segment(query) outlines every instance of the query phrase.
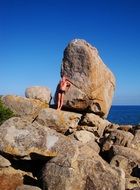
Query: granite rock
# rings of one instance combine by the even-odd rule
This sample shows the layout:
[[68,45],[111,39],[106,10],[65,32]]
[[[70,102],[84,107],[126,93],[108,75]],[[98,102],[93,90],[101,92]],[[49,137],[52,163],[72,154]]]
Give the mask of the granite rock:
[[61,76],[66,75],[71,82],[71,86],[68,91],[65,95],[64,106],[71,109],[82,111],[86,111],[96,113],[103,117],[107,117],[112,101],[113,96],[115,87],[115,78],[112,72],[107,67],[103,62],[100,57],[96,48],[92,46],[84,40],[76,39],[71,41],[65,49],[61,71]]

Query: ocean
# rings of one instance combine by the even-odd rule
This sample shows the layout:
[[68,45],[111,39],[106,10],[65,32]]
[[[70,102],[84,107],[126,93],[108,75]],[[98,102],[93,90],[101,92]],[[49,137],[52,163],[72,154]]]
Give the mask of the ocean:
[[140,124],[140,106],[126,106],[115,105],[111,107],[109,114],[107,119],[111,122],[113,123],[122,124],[126,124],[135,125]]

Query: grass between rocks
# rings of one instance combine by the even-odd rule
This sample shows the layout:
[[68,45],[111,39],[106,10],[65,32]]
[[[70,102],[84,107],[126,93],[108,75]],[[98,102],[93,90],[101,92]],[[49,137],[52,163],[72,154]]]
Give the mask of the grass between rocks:
[[14,116],[14,114],[10,109],[5,107],[2,102],[1,99],[1,95],[0,98],[0,125],[5,121],[10,118]]

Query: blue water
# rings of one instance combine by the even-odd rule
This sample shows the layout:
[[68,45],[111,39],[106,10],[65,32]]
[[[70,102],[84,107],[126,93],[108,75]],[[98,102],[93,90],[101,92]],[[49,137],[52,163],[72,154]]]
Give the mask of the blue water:
[[111,108],[107,119],[113,123],[122,124],[128,124],[135,125],[140,124],[140,106],[112,106]]

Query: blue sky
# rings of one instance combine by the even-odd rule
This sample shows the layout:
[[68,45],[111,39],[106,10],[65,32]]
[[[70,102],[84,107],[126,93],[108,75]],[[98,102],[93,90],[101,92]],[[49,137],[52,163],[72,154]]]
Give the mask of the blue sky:
[[9,94],[24,95],[25,89],[30,86],[38,85],[42,86],[46,86],[50,88],[53,95],[60,76],[60,68],[63,56],[63,52],[68,43],[72,40],[76,38],[84,39],[98,49],[99,54],[103,61],[113,72],[116,78],[116,86],[115,95],[113,100],[113,104],[118,104],[140,105],[140,21],[140,0],[55,0],[0,0],[0,94]]

